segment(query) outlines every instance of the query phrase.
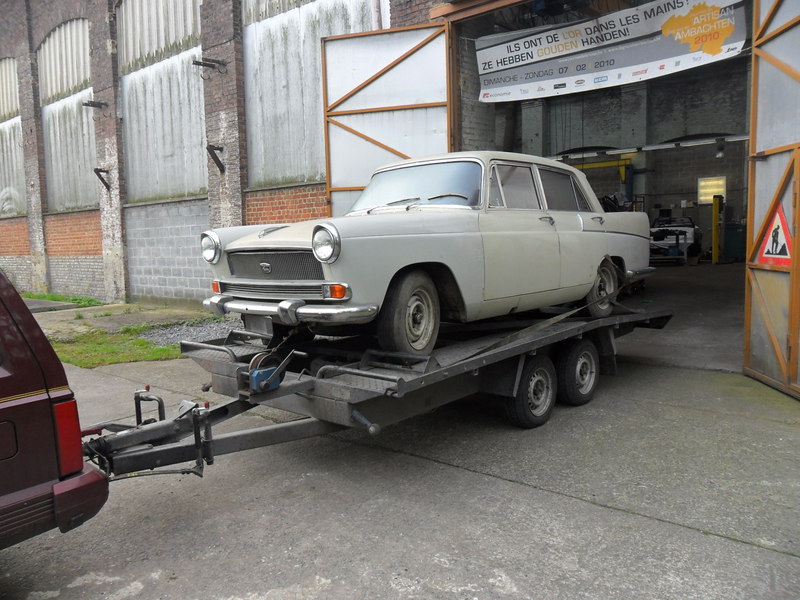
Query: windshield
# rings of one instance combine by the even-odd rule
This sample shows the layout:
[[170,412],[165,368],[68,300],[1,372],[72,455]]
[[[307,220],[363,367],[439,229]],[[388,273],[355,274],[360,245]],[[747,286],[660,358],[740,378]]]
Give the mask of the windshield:
[[480,205],[481,176],[482,172],[480,163],[469,161],[449,162],[412,165],[376,173],[351,208],[351,212],[375,208],[380,206],[421,204],[452,205],[475,207]]

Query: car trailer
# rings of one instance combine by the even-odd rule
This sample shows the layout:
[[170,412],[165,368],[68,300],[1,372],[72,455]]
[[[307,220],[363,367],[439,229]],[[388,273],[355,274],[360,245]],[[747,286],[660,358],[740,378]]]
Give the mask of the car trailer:
[[[163,400],[146,390],[135,392],[136,426],[105,424],[85,430],[84,453],[113,479],[161,473],[190,473],[202,476],[204,464],[212,465],[216,456],[320,435],[355,427],[377,436],[382,428],[476,393],[493,394],[505,403],[506,413],[513,424],[531,429],[547,422],[557,398],[568,405],[581,405],[592,399],[600,374],[616,374],[615,339],[638,328],[662,329],[672,316],[669,311],[630,312],[601,318],[579,318],[577,309],[547,318],[507,320],[442,326],[437,347],[429,357],[362,349],[371,341],[365,338],[317,338],[296,341],[294,335],[276,343],[266,333],[234,330],[225,339],[204,343],[182,342],[181,350],[211,373],[211,384],[203,387],[235,399],[212,407],[184,401],[175,419],[166,418]],[[261,404],[301,415],[298,420],[216,435],[214,426]],[[158,419],[143,419],[142,403],[157,403]],[[193,461],[194,467],[177,470],[153,469]]]

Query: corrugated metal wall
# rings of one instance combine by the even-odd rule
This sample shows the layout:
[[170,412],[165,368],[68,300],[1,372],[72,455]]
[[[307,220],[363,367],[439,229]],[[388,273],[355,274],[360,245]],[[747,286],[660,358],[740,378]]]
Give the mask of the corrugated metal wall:
[[380,5],[372,0],[318,0],[257,22],[251,20],[283,8],[283,4],[265,0],[245,0],[243,4],[244,30],[245,90],[249,186],[255,188],[285,184],[321,181],[325,179],[325,164],[321,56],[321,38],[333,35],[370,31],[380,22]]
[[26,205],[24,187],[24,167],[22,141],[21,120],[18,116],[0,123],[0,217],[5,216],[22,215],[26,213]]
[[89,22],[84,19],[76,19],[64,23],[52,31],[42,44],[38,52],[40,103],[44,105],[69,95],[88,86],[90,81]]
[[10,58],[0,59],[0,217],[26,214],[26,206],[24,188],[24,167],[21,128],[21,121],[19,115],[19,103],[16,60]]
[[205,113],[201,71],[191,63],[201,57],[201,48],[194,48],[122,77],[120,81],[121,91],[120,98],[127,179],[128,202],[147,201],[201,195],[207,192],[207,160],[205,148]]
[[98,206],[97,180],[93,172],[96,163],[95,134],[92,110],[81,104],[92,99],[92,88],[88,87],[90,80],[89,28],[87,20],[80,19],[65,22],[50,33],[37,52],[38,58],[48,204],[50,209],[56,212]]
[[48,205],[51,211],[60,212],[97,206],[99,204],[98,181],[92,169],[96,166],[96,150],[94,125],[92,109],[83,106],[82,102],[91,100],[93,96],[92,87],[47,105],[42,108]]
[[120,78],[120,110],[122,121],[127,180],[127,198],[130,203],[193,196],[207,194],[207,159],[205,149],[205,113],[201,69],[192,65],[192,61],[201,59],[200,36],[200,0],[126,0],[118,7],[120,70],[127,75]]
[[121,73],[127,73],[154,63],[198,45],[200,41],[200,6],[203,0],[124,0],[117,9],[118,31],[118,57]]
[[15,59],[11,58],[0,59],[0,123],[18,115],[19,111],[19,103],[17,73],[17,64]]

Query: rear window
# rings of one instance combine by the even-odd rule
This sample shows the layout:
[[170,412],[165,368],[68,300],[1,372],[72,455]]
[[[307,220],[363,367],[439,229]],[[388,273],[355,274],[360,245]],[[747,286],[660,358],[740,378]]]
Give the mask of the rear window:
[[587,212],[592,210],[582,191],[570,174],[562,171],[540,168],[539,171],[548,207],[551,210],[555,210]]

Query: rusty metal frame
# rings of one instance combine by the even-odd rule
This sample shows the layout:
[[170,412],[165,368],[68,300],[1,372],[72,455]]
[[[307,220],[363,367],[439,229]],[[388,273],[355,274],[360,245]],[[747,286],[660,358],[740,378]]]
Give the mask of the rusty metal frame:
[[[800,139],[795,143],[757,151],[759,74],[761,62],[765,61],[790,78],[800,82],[800,72],[770,54],[763,46],[768,42],[800,25],[800,16],[795,17],[768,33],[769,28],[780,8],[788,0],[773,0],[768,12],[762,23],[758,23],[762,0],[754,0],[753,13],[753,44],[750,127],[751,151],[748,175],[749,180],[747,254],[745,296],[744,367],[745,373],[785,392],[800,398],[800,383],[798,379],[798,342],[800,338],[800,260],[797,256],[797,245],[789,267],[761,264],[757,262],[761,245],[774,216],[787,190],[791,184],[793,214],[791,218],[796,240],[800,224]],[[757,276],[758,271],[775,271],[787,273],[789,277],[788,320],[787,340],[779,339],[770,318],[766,299],[760,288]],[[768,208],[765,212],[763,222],[755,224],[756,192],[756,162],[765,158],[785,153],[791,153]],[[750,367],[752,319],[754,309],[761,315],[781,378],[780,382]]]
[[[452,62],[450,26],[446,24],[427,24],[423,25],[348,34],[322,38],[322,57],[323,95],[325,130],[326,195],[330,215],[332,210],[331,196],[333,192],[360,191],[364,186],[346,187],[331,187],[331,155],[329,131],[331,127],[338,127],[402,159],[410,158],[400,151],[338,121],[337,117],[350,115],[426,108],[443,107],[446,111],[448,150],[453,150],[454,117],[452,107],[454,97],[451,72]],[[398,65],[443,35],[445,36],[447,82],[445,89],[446,98],[444,102],[439,102],[377,107],[361,109],[337,110],[339,106],[379,79]],[[326,54],[326,43],[330,41],[395,33],[420,29],[431,29],[432,33],[341,97],[333,100],[328,97],[328,74]]]

